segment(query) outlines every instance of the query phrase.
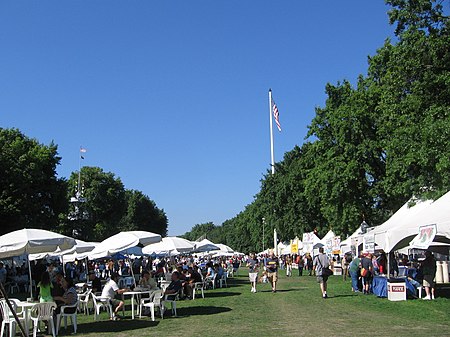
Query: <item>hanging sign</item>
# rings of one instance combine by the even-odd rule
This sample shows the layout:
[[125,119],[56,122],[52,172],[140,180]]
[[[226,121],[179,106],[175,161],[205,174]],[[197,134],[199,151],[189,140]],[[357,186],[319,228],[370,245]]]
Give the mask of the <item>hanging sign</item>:
[[435,237],[437,231],[437,227],[435,223],[430,225],[422,226],[419,229],[419,234],[410,242],[410,246],[413,248],[424,249],[428,249],[428,248],[433,241]]

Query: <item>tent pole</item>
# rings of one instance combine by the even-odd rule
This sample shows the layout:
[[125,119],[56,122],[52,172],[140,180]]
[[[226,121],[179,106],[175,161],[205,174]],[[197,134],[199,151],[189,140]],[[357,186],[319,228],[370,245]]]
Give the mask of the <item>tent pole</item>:
[[32,282],[33,280],[32,279],[31,264],[29,256],[29,254],[27,254],[28,265],[29,269],[29,279],[30,295],[31,299],[33,299],[33,291],[32,287],[33,289]]
[[131,274],[133,278],[134,287],[136,287],[136,280],[134,275],[133,266],[131,262],[131,258],[129,256],[128,259],[130,266]]
[[387,273],[389,279],[390,276],[390,253],[388,253],[387,256]]

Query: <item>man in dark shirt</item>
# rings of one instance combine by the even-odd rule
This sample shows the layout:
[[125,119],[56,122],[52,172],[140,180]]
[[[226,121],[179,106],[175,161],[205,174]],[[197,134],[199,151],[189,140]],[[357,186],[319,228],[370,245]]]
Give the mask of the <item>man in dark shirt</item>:
[[170,295],[166,297],[169,300],[173,300],[177,297],[176,296],[181,289],[182,287],[182,283],[180,279],[180,275],[178,271],[174,271],[172,274],[171,278],[171,282],[164,292],[164,295]]
[[270,251],[269,257],[267,258],[265,266],[268,274],[268,278],[272,284],[272,292],[276,292],[276,286],[278,278],[277,275],[278,267],[279,261],[278,263],[278,258],[275,256],[273,251]]
[[193,290],[195,287],[195,283],[201,283],[202,281],[202,276],[195,270],[191,267],[188,267],[188,270],[189,280],[185,285],[185,290],[186,294],[190,300],[193,296]]
[[371,282],[372,284],[373,274],[373,270],[372,255],[368,252],[361,260],[361,267],[366,271],[365,275],[362,275],[363,286],[363,290],[364,294],[369,294],[370,288]]
[[92,284],[91,285],[92,293],[94,293],[94,294],[102,291],[102,289],[101,280],[96,276],[94,271],[89,271],[89,280],[90,280]]

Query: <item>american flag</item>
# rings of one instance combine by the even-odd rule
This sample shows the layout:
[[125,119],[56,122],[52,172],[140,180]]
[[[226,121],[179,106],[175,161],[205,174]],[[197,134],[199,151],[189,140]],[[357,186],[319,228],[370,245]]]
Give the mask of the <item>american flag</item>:
[[273,114],[275,121],[276,124],[279,131],[281,131],[281,127],[279,119],[279,112],[276,104],[272,98],[272,106]]

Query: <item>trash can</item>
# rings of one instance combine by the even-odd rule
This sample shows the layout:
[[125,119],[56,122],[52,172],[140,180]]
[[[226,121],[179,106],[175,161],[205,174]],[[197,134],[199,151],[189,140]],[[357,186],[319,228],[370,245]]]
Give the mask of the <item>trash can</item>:
[[406,300],[406,283],[404,279],[396,279],[390,278],[387,283],[387,286],[388,300],[393,301],[399,301]]

